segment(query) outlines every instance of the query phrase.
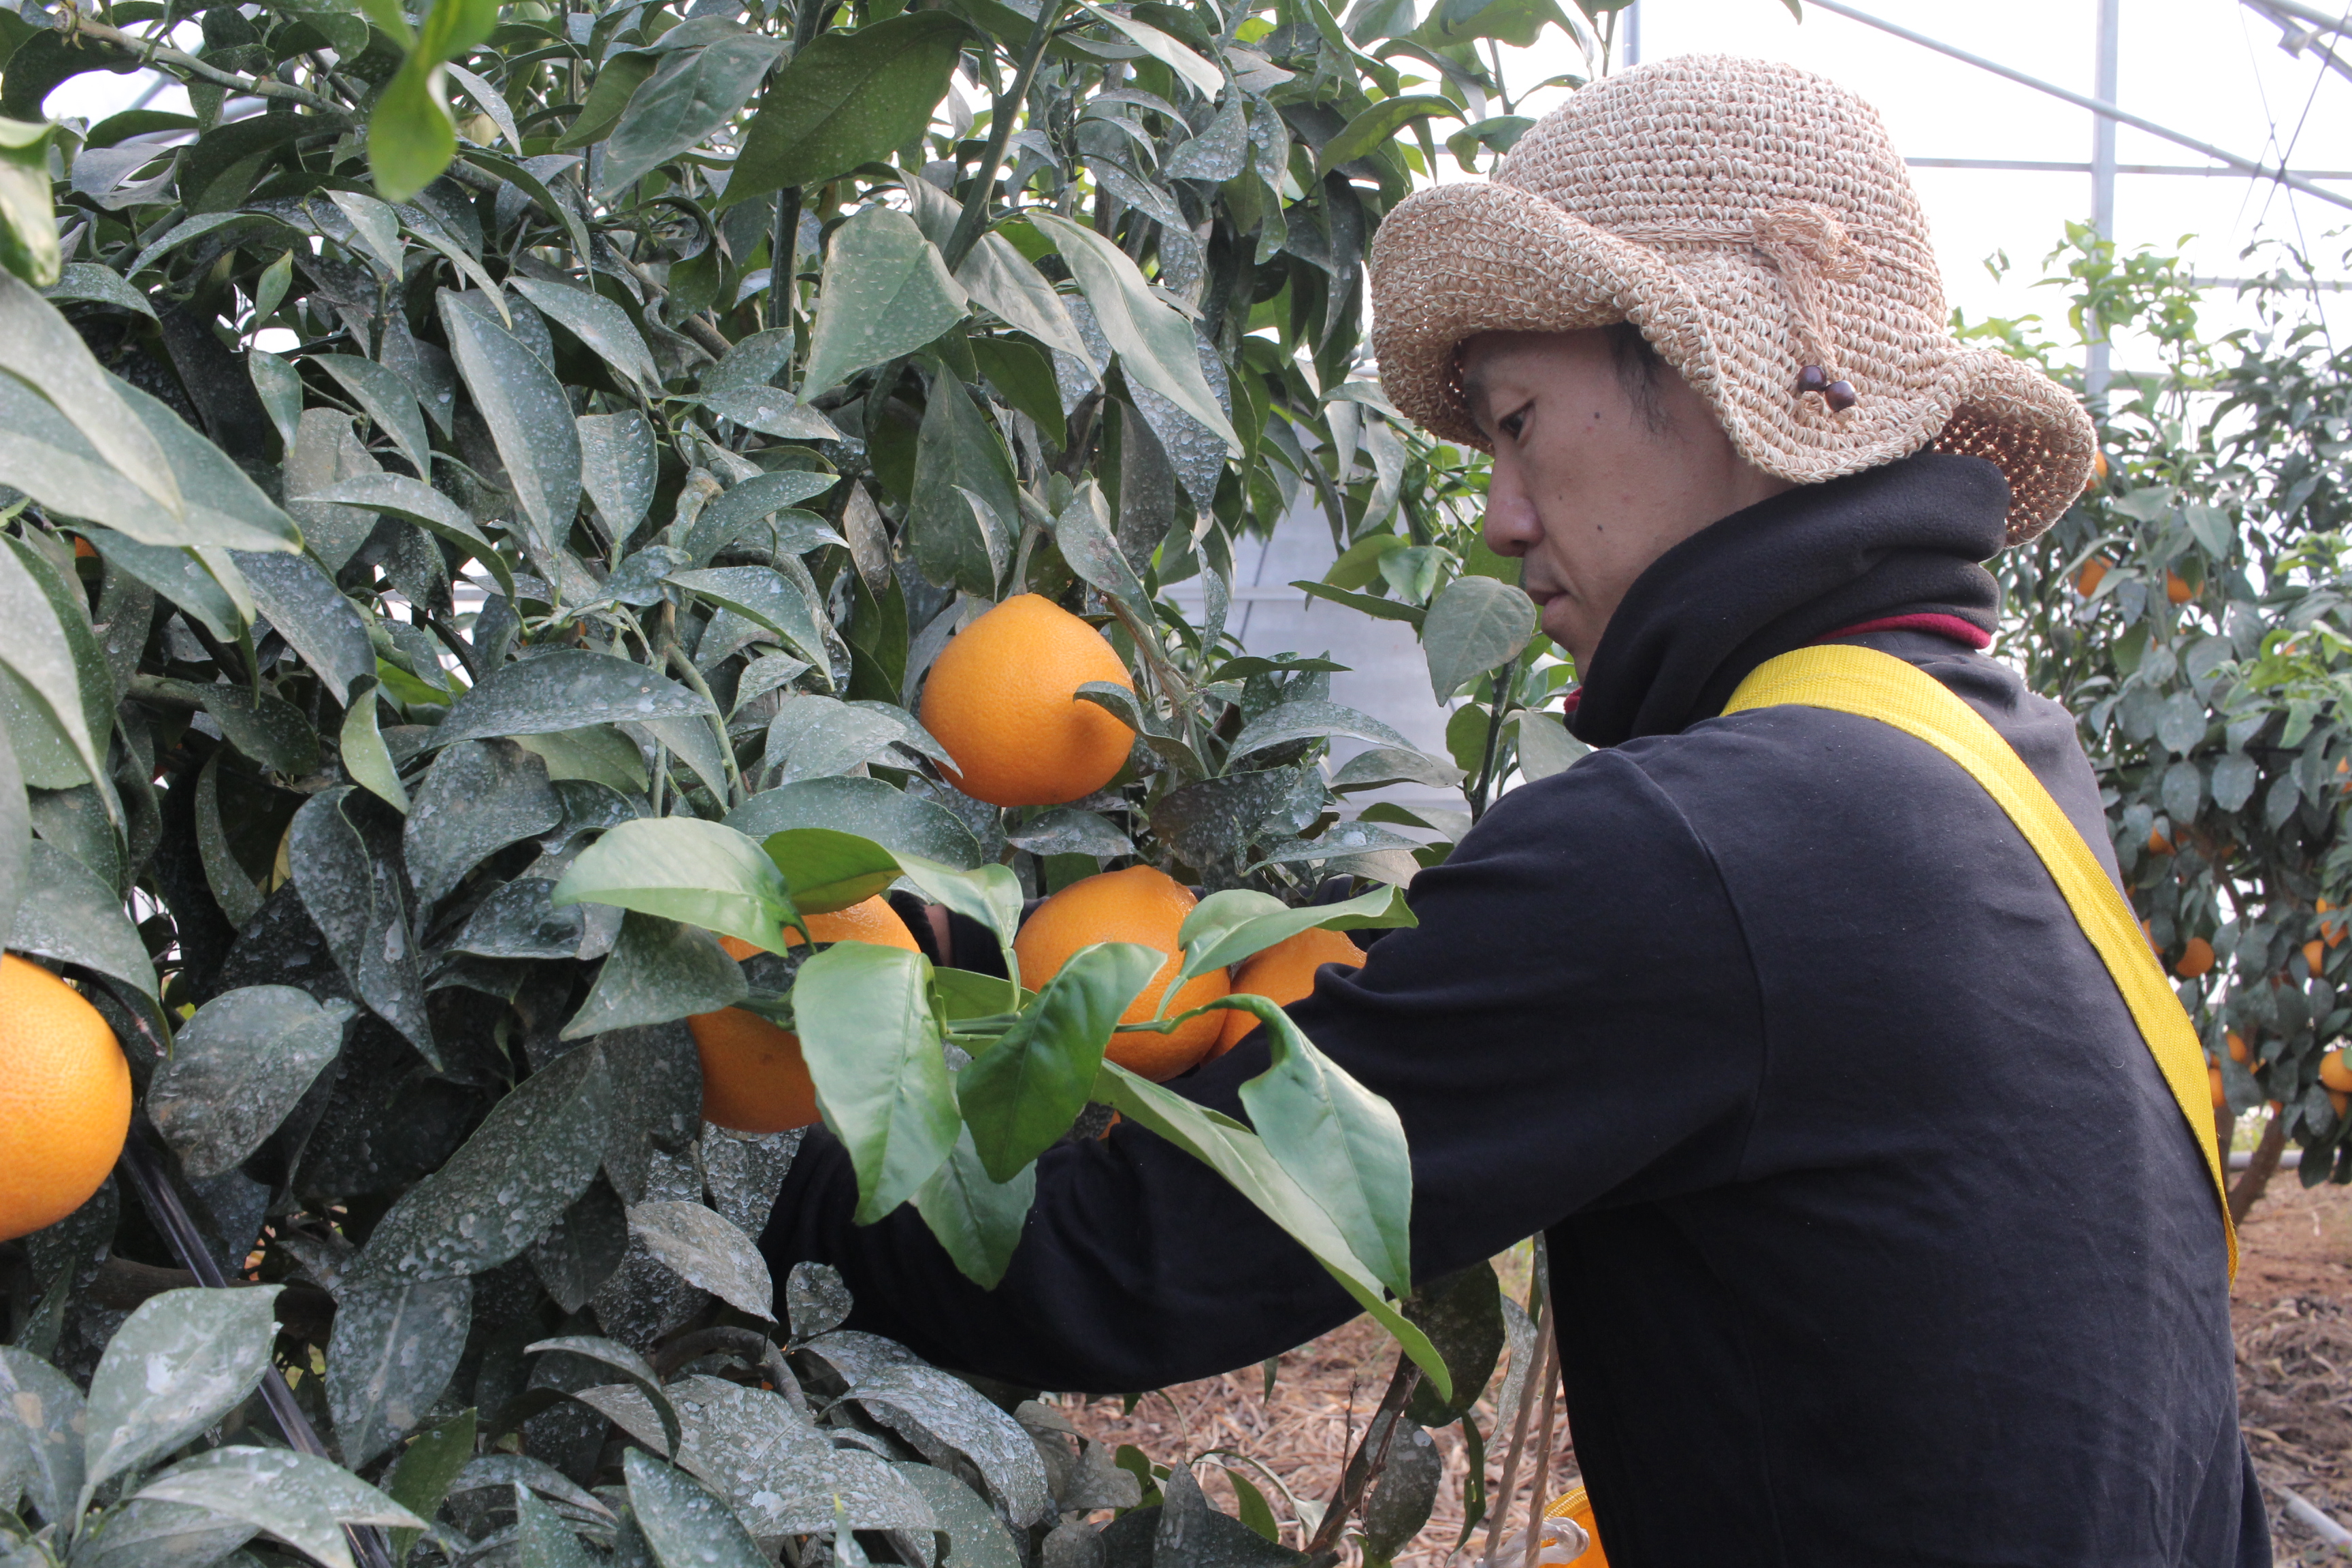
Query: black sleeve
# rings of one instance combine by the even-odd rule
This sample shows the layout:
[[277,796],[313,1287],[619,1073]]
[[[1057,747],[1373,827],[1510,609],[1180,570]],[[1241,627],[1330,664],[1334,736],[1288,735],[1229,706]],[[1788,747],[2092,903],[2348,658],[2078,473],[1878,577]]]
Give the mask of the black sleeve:
[[[1319,1047],[1398,1109],[1413,1154],[1413,1273],[1424,1280],[1486,1258],[1582,1207],[1654,1198],[1727,1180],[1737,1168],[1763,1066],[1758,990],[1736,917],[1708,855],[1671,803],[1633,763],[1606,752],[1504,798],[1444,863],[1416,879],[1411,901],[1422,924],[1380,940],[1360,971],[1323,970],[1316,993],[1291,1014]],[[1040,1160],[1035,1204],[1006,1278],[991,1292],[961,1277],[909,1206],[867,1227],[851,1225],[856,1183],[844,1151],[822,1128],[812,1132],[791,1169],[761,1246],[779,1278],[796,1261],[820,1259],[841,1269],[857,1300],[856,1325],[895,1337],[940,1364],[1063,1391],[1128,1392],[1215,1374],[1289,1349],[1353,1316],[1356,1305],[1309,1256],[1202,1166],[1148,1131],[1123,1125],[1100,1142],[1057,1148]],[[1267,1064],[1257,1035],[1175,1086],[1192,1099],[1240,1117],[1236,1087]]]

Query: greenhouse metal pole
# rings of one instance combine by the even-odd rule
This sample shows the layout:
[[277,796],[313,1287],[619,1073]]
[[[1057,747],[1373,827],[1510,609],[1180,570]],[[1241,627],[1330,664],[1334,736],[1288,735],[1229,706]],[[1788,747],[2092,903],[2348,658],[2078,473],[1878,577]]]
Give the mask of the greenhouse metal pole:
[[2268,166],[2169,128],[2106,101],[2083,95],[1893,23],[1837,0],[1806,0],[1813,7],[1854,20],[1989,71],[2011,80],[2190,149],[2246,174],[2271,180],[2337,206],[2352,209],[2352,196],[2327,190],[2282,167]]
[[[2115,209],[2116,166],[2115,118],[2094,111],[2091,186],[2092,224],[2101,239],[2112,243],[2116,237]],[[2102,102],[2114,105],[2118,100],[2118,41],[2120,0],[2097,0],[2095,53],[2095,96]],[[2085,397],[2095,415],[2104,414],[2110,376],[2112,349],[2103,322],[2095,322],[2095,336],[2087,349],[2084,376]]]

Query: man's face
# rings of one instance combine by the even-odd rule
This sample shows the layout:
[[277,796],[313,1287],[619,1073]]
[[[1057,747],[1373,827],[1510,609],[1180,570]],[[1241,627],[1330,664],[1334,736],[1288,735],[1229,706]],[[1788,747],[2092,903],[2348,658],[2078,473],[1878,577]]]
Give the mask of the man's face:
[[1790,487],[1741,458],[1703,400],[1671,366],[1655,365],[1649,398],[1638,398],[1639,371],[1630,387],[1603,330],[1557,333],[1485,333],[1468,340],[1460,352],[1470,410],[1495,452],[1484,534],[1492,550],[1523,561],[1523,586],[1539,606],[1543,630],[1573,658],[1581,675],[1626,590],[1647,567],[1672,546],[1728,514]]

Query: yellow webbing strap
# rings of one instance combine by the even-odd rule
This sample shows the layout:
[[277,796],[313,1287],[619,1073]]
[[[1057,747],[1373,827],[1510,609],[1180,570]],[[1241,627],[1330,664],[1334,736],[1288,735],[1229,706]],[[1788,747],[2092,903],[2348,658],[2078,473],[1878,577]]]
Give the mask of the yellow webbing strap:
[[2202,1152],[2220,1200],[2233,1280],[2239,1250],[2217,1143],[2204,1053],[2193,1027],[2150,949],[2127,902],[2070,820],[2023,762],[1987,721],[1932,677],[1900,658],[1857,645],[1822,645],[1785,653],[1749,673],[1726,706],[1726,713],[1778,705],[1812,706],[1878,720],[1926,742],[1959,764],[1994,798],[2037,853],[2116,984]]

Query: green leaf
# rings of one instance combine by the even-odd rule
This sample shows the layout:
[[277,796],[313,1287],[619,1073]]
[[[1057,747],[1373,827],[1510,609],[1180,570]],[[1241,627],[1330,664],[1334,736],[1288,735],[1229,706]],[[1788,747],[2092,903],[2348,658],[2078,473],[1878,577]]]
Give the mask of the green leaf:
[[1523,777],[1531,782],[1565,770],[1591,749],[1568,732],[1560,718],[1557,714],[1522,710],[1512,716],[1517,728],[1518,765]]
[[253,595],[257,607],[340,702],[350,703],[350,692],[359,682],[374,679],[375,657],[364,617],[319,565],[305,555],[279,552],[231,552],[231,557]]
[[297,893],[353,989],[371,1010],[395,1028],[437,1068],[440,1064],[428,1020],[422,972],[409,935],[406,892],[389,831],[369,801],[346,785],[311,796],[295,815],[286,840]]
[[104,266],[88,261],[64,264],[58,281],[44,290],[45,297],[53,301],[83,301],[112,305],[156,319],[154,309],[145,293],[129,284],[121,275]]
[[1114,12],[1089,0],[1078,0],[1085,9],[1164,64],[1205,98],[1213,100],[1225,87],[1223,72],[1188,46],[1150,25]]
[[944,12],[926,11],[821,34],[802,48],[772,82],[760,110],[744,134],[743,148],[719,208],[790,186],[815,185],[908,144],[926,132],[971,30]]
[[771,953],[784,952],[783,927],[795,911],[784,876],[755,840],[722,825],[685,817],[630,821],[614,828],[579,856],[558,883],[550,900],[556,908],[581,901],[611,904],[734,936]]
[[282,358],[257,347],[247,352],[247,371],[257,395],[286,448],[292,448],[303,408],[303,388],[299,371]]
[[490,1268],[519,1255],[551,1226],[586,1185],[602,1160],[609,1114],[610,1084],[601,1052],[592,1046],[576,1048],[530,1075],[504,1097],[444,1166],[408,1189],[377,1226],[345,1278],[420,1281],[460,1279]]
[[1395,138],[1406,126],[1437,118],[1458,119],[1464,114],[1460,106],[1445,98],[1432,96],[1408,96],[1385,99],[1355,114],[1340,132],[1325,144],[1317,155],[1316,168],[1318,177],[1377,151]]
[[1426,615],[1423,608],[1367,594],[1350,592],[1321,582],[1297,580],[1289,584],[1310,596],[1346,605],[1378,618],[1405,622],[1419,628]]
[[1424,1331],[1444,1356],[1454,1380],[1450,1400],[1436,1399],[1433,1389],[1418,1389],[1407,1410],[1408,1419],[1431,1428],[1451,1424],[1467,1415],[1490,1381],[1506,1340],[1499,1281],[1491,1264],[1482,1261],[1420,1289],[1403,1306],[1404,1314]]
[[969,828],[948,808],[873,778],[829,777],[806,780],[759,794],[729,814],[724,825],[761,841],[792,828],[826,828],[875,842],[901,858],[911,856],[964,870],[979,866],[983,857]]
[[1382,885],[1348,900],[1292,909],[1268,898],[1271,908],[1256,900],[1268,897],[1234,889],[1211,894],[1192,910],[1180,929],[1179,942],[1185,953],[1184,966],[1169,989],[1171,994],[1189,979],[1214,969],[1231,967],[1306,930],[1319,928],[1339,931],[1417,926],[1402,888]]
[[[961,1271],[985,1289],[993,1289],[1002,1279],[1021,1238],[1025,1219],[1034,1198],[1035,1174],[1034,1164],[1024,1163],[1010,1179],[1000,1183],[990,1174],[977,1152],[970,1126],[961,1129],[950,1155],[912,1197],[915,1208]],[[983,1511],[979,1516],[993,1524],[993,1516]],[[916,1466],[906,1471],[913,1479]]]
[[602,1363],[618,1371],[643,1394],[660,1425],[659,1435],[669,1456],[677,1455],[683,1443],[677,1406],[666,1391],[657,1371],[633,1349],[610,1339],[588,1335],[565,1335],[539,1341],[526,1346],[524,1353],[534,1355],[561,1352]]
[[[404,1450],[383,1484],[383,1490],[396,1502],[425,1520],[436,1515],[452,1482],[473,1457],[478,1426],[477,1413],[469,1407],[419,1436]],[[391,1532],[391,1552],[394,1564],[404,1564],[423,1530],[405,1526]]]
[[464,1348],[472,1321],[472,1280],[464,1277],[423,1281],[362,1273],[342,1281],[327,1354],[326,1394],[345,1464],[362,1467],[414,1428],[446,1386]]
[[858,370],[883,363],[928,344],[967,314],[964,290],[949,272],[940,254],[909,216],[877,204],[863,208],[835,230],[829,241],[811,331],[809,356],[800,395],[805,400],[839,383]]
[[74,1518],[76,1500],[82,1492],[87,1418],[84,1396],[62,1373],[21,1348],[0,1345],[0,1403],[11,1418],[0,1426],[0,1487],[14,1486],[27,1497],[45,1521],[56,1521]]
[[651,508],[657,479],[657,465],[652,429],[643,414],[633,409],[614,414],[580,416],[575,422],[582,451],[583,486],[614,540],[626,540],[635,531]]
[[772,1321],[773,1290],[771,1274],[751,1237],[709,1208],[698,1202],[657,1201],[634,1205],[627,1211],[630,1234],[653,1258],[692,1284],[709,1292],[741,1311]]
[[410,811],[411,802],[378,727],[377,682],[370,676],[345,712],[339,736],[339,751],[344,769],[353,782],[364,787],[404,816]]
[[1183,315],[1153,295],[1136,264],[1117,245],[1086,226],[1041,208],[1030,211],[1029,220],[1055,245],[1094,311],[1103,335],[1132,380],[1176,404],[1183,412],[1223,439],[1233,456],[1241,455],[1241,442],[1202,372],[1192,326]]
[[446,289],[440,295],[440,315],[461,379],[488,426],[518,500],[535,531],[535,552],[551,555],[568,533],[582,494],[580,438],[567,395],[542,361],[513,335]]
[[12,550],[0,551],[0,661],[17,679],[16,693],[68,741],[87,778],[103,777],[103,770],[88,716],[88,706],[71,642],[43,586]]
[[1267,1071],[1244,1082],[1238,1091],[1261,1140],[1304,1192],[1311,1193],[1371,1273],[1399,1296],[1410,1294],[1411,1163],[1402,1123],[1391,1103],[1365,1089],[1320,1052],[1278,1005],[1263,997],[1241,996],[1231,1005],[1261,1019],[1274,1059]]
[[1108,1042],[1123,1016],[1165,962],[1165,954],[1154,948],[1128,942],[1091,944],[1072,956],[1009,1031],[963,1068],[956,1089],[970,1134],[988,1175],[998,1184],[1010,1181],[1066,1132],[1088,1100]]
[[720,39],[705,47],[674,51],[634,93],[611,132],[601,175],[602,194],[608,195],[626,188],[663,163],[703,142],[741,109],[783,47],[783,41],[753,32]]
[[576,337],[618,372],[651,395],[661,391],[661,376],[643,336],[620,306],[593,291],[575,286],[515,274],[507,282],[544,314]]
[[516,1495],[517,1520],[516,1539],[518,1568],[597,1568],[597,1560],[591,1557],[562,1516],[528,1491],[519,1489]]
[[564,1040],[589,1038],[615,1030],[665,1023],[735,1005],[749,994],[741,969],[707,930],[632,910],[625,915],[619,935],[587,998],[560,1034]]
[[318,737],[299,708],[271,691],[218,683],[200,689],[205,712],[217,723],[226,738],[244,755],[292,779],[316,773],[320,761]]
[[632,95],[653,73],[660,58],[652,52],[631,50],[613,55],[595,74],[587,95],[569,130],[554,145],[554,151],[562,152],[588,145],[605,137],[619,120]]
[[706,715],[713,710],[702,697],[643,666],[625,659],[582,649],[560,649],[535,658],[505,666],[461,696],[426,742],[435,748],[467,740],[501,736],[543,735],[597,724]]
[[1047,439],[1058,446],[1066,429],[1058,386],[1051,363],[1044,353],[1026,343],[1009,338],[982,337],[971,339],[968,344],[983,376],[999,395],[1038,426]]
[[171,1058],[156,1071],[144,1100],[148,1114],[178,1154],[188,1176],[200,1180],[216,1177],[237,1165],[278,1127],[319,1075],[341,1050],[344,1026],[356,1010],[341,1000],[321,1004],[293,986],[268,984],[233,989],[206,1002],[176,1031]]
[[1328,702],[1297,701],[1284,703],[1255,717],[1233,740],[1227,756],[1236,761],[1255,752],[1301,740],[1347,736],[1391,747],[1409,748],[1410,742],[1389,726],[1353,709]]
[[855,1223],[872,1223],[914,1194],[949,1156],[961,1124],[940,1045],[940,1024],[929,1006],[928,963],[918,953],[862,942],[835,943],[802,963],[793,993],[796,1030],[826,1123],[844,1144],[856,1169],[860,1196]]
[[1010,867],[992,863],[965,870],[901,851],[898,856],[902,869],[927,899],[979,921],[995,936],[1016,984],[1019,977],[1013,946],[1025,899],[1019,880]]
[[[998,234],[984,234],[957,268],[955,278],[972,302],[1053,350],[1091,363],[1091,355],[1060,293],[1011,242]],[[1051,419],[1044,423],[1050,435],[1061,431],[1061,419],[1057,404]]]
[[783,874],[794,906],[803,914],[824,913],[848,908],[886,889],[901,876],[898,860],[887,847],[863,837],[826,827],[801,827],[776,832],[764,837],[761,847]]
[[415,484],[431,475],[428,431],[415,393],[397,373],[373,361],[351,354],[321,354],[309,362],[328,372],[395,445],[420,478]]
[[303,500],[367,509],[413,521],[463,549],[491,573],[510,598],[514,593],[511,571],[494,545],[456,502],[418,479],[388,471],[349,476]]
[[[1112,531],[1107,505],[1099,488],[1088,479],[1055,521],[1054,537],[1066,563],[1079,578],[1108,596],[1124,600],[1148,625],[1153,614],[1148,594]],[[1150,729],[1129,719],[1130,728]]]
[[767,1561],[732,1511],[695,1479],[641,1449],[631,1448],[623,1456],[623,1466],[635,1520],[659,1568],[770,1568]]
[[274,1303],[281,1287],[272,1285],[230,1290],[170,1289],[142,1301],[110,1338],[90,1382],[81,1489],[71,1513],[79,1516],[102,1484],[183,1445],[246,1398],[268,1369],[275,1331]]
[[1106,1061],[1091,1098],[1115,1106],[1122,1114],[1202,1160],[1303,1247],[1393,1336],[1444,1398],[1453,1396],[1451,1375],[1436,1348],[1382,1295],[1381,1283],[1357,1256],[1323,1206],[1308,1194],[1259,1138],[1239,1123]]
[[124,982],[152,999],[161,994],[152,962],[114,889],[101,881],[78,859],[43,840],[34,839],[26,847],[22,889],[9,936],[9,949],[78,965]]
[[230,1447],[208,1450],[176,1465],[142,1489],[141,1499],[189,1504],[255,1524],[331,1568],[353,1568],[342,1526],[365,1524],[422,1529],[425,1521],[334,1463],[316,1456],[278,1448]]
[[1461,576],[1444,589],[1430,605],[1420,631],[1437,702],[1448,702],[1467,682],[1517,657],[1537,631],[1537,611],[1532,600],[1519,588],[1485,576]]
[[386,200],[396,204],[411,200],[443,174],[457,153],[457,138],[439,68],[418,52],[410,55],[377,99],[369,119],[365,148],[375,189]]
[[682,571],[669,574],[662,580],[698,595],[741,616],[775,635],[814,666],[822,666],[830,658],[826,643],[809,603],[795,584],[772,567],[749,565]]
[[540,758],[509,740],[464,742],[442,750],[425,776],[403,832],[403,860],[420,903],[428,907],[449,894],[473,868],[508,846],[551,833],[562,822],[563,810]]
[[0,266],[36,289],[47,289],[58,282],[63,267],[49,179],[48,156],[55,125],[0,119]]
[[[927,579],[992,599],[997,580],[1009,563],[1011,542],[1003,531],[1007,521],[1020,516],[1012,464],[1001,437],[951,371],[942,366],[936,374],[917,443],[914,491],[901,535]],[[984,508],[976,511],[966,492],[977,494]]]
[[[123,384],[106,373],[71,326],[29,285],[10,274],[0,277],[0,370],[35,391],[64,416],[102,464],[131,481],[167,518],[179,519],[184,510],[172,467],[147,423],[132,416],[121,395]],[[16,476],[20,464],[12,460],[13,442],[0,442],[0,481],[28,489]],[[14,413],[0,424],[0,433],[14,434]]]

